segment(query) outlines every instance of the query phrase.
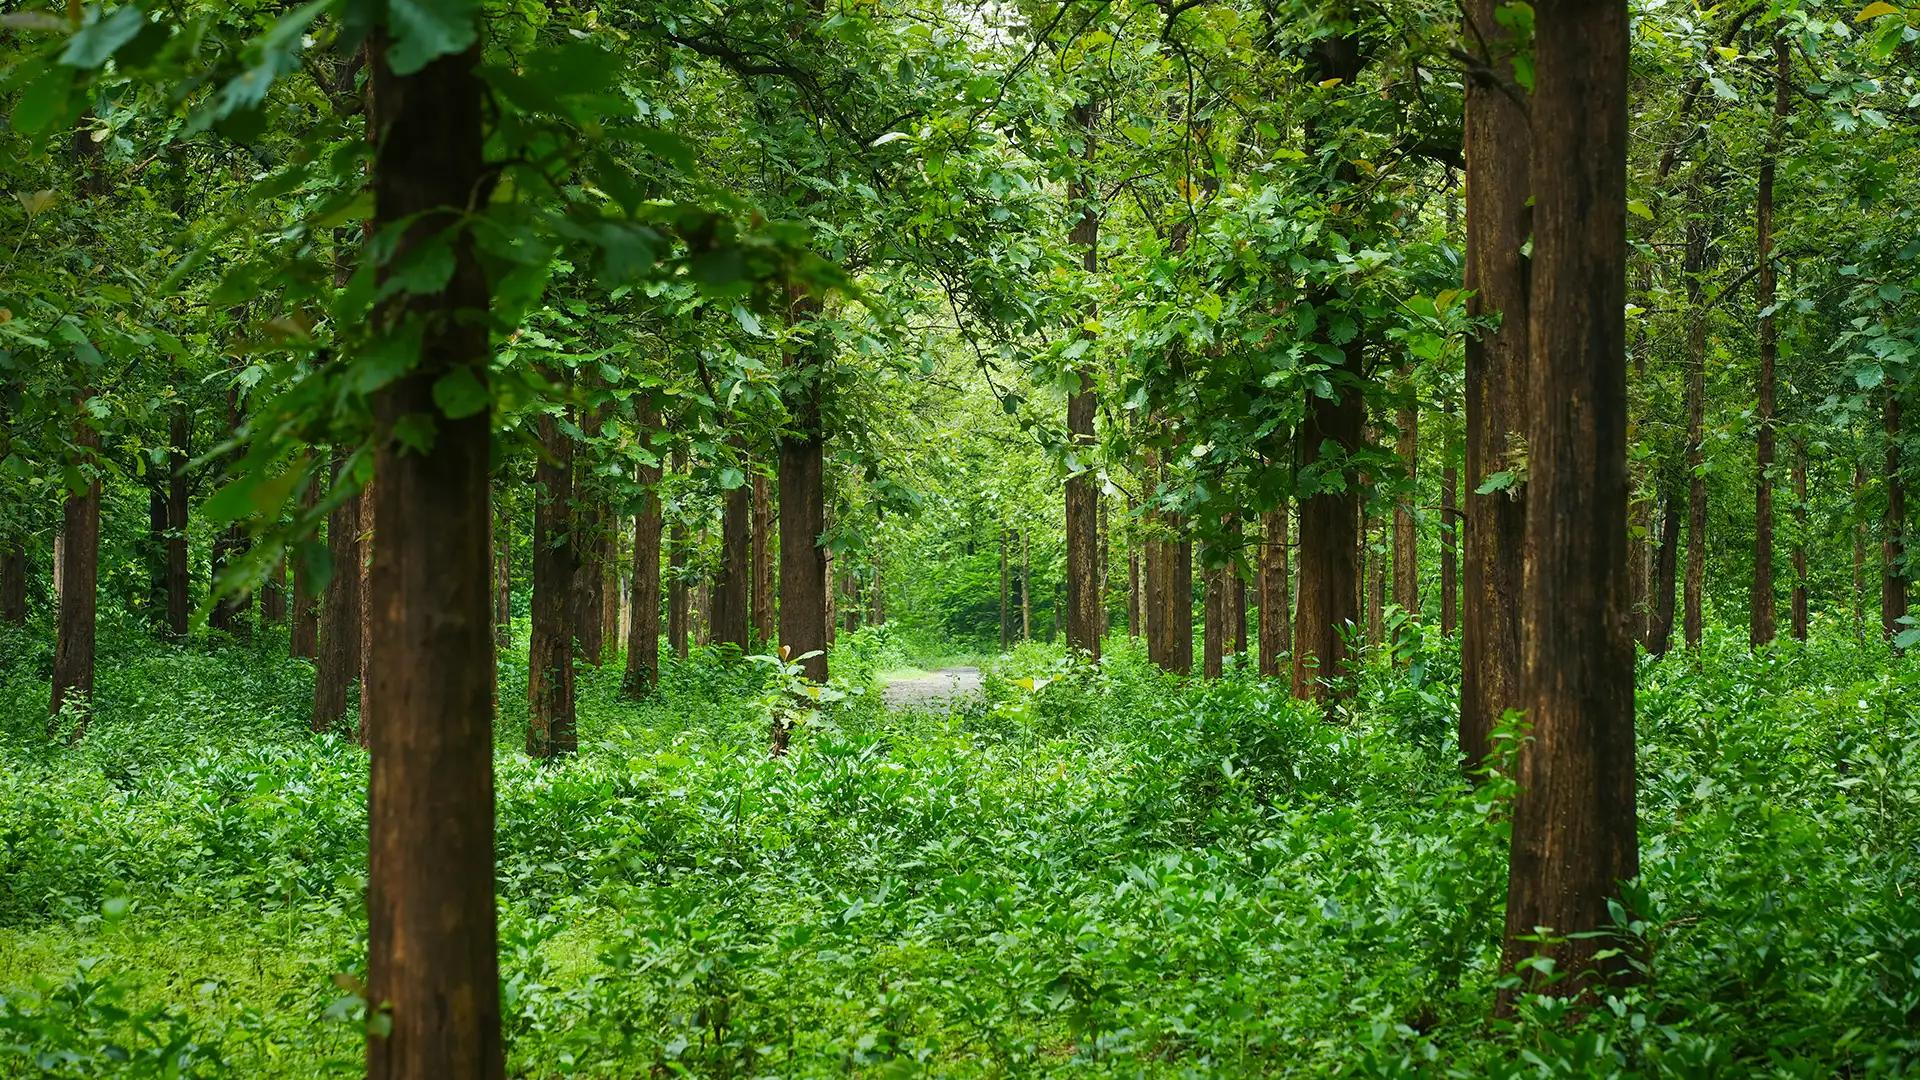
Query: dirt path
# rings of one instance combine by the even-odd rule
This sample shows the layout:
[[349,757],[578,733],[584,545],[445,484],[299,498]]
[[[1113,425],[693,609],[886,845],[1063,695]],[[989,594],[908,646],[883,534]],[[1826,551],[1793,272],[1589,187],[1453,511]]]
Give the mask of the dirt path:
[[909,708],[932,709],[949,707],[957,699],[978,694],[982,681],[979,669],[972,667],[956,667],[943,669],[920,676],[887,684],[882,690],[882,699],[885,705],[893,709]]

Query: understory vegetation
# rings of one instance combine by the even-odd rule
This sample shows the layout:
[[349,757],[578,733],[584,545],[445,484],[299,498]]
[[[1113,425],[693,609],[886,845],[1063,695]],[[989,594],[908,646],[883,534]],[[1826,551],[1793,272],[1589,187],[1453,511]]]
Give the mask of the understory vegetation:
[[[657,693],[639,704],[618,697],[618,665],[581,671],[579,756],[550,764],[520,755],[525,663],[502,662],[496,762],[502,998],[509,1074],[528,1076],[1501,1075],[1894,1076],[1920,1064],[1920,723],[1915,665],[1836,632],[1750,654],[1744,641],[1710,633],[1701,652],[1638,664],[1641,869],[1616,936],[1645,969],[1638,984],[1612,986],[1594,1008],[1529,995],[1512,1020],[1489,1018],[1499,970],[1511,786],[1501,771],[1477,789],[1458,775],[1455,641],[1430,632],[1368,654],[1347,702],[1322,709],[1240,669],[1206,683],[1164,674],[1120,634],[1097,669],[1035,642],[988,661],[984,693],[929,711],[880,707],[870,672],[909,663],[885,626],[842,636],[835,658],[845,696],[797,731],[785,758],[766,753],[775,667],[723,662],[711,648],[665,663]],[[306,729],[311,673],[275,639],[173,648],[109,627],[95,712],[82,742],[46,737],[44,634],[12,633],[0,645],[0,1076],[352,1075],[363,1067],[367,757],[351,740]]]

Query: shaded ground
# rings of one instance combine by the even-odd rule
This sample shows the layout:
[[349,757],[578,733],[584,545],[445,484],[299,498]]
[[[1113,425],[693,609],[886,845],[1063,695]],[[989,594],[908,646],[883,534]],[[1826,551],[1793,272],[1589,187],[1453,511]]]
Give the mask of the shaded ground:
[[890,708],[945,708],[957,699],[977,694],[981,686],[981,673],[976,667],[953,667],[889,683],[882,690],[882,701]]

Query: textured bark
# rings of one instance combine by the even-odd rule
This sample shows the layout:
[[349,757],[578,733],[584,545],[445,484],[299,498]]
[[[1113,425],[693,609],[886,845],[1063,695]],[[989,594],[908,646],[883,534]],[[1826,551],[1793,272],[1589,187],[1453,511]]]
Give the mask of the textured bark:
[[[1173,543],[1165,537],[1166,517],[1159,509],[1149,507],[1145,516],[1147,536],[1143,546],[1144,616],[1149,660],[1164,669],[1173,670],[1178,653],[1173,638],[1170,594],[1171,590]],[[1148,493],[1156,492],[1160,484],[1161,468],[1157,452],[1149,449],[1144,454]]]
[[360,493],[359,597],[361,626],[359,639],[360,651],[357,672],[361,688],[361,697],[356,736],[363,747],[369,745],[368,725],[370,718],[371,675],[374,608],[372,566],[375,553],[377,512],[376,493],[379,483],[377,474]]
[[[1388,555],[1388,546],[1386,540],[1388,530],[1386,521],[1381,521],[1377,527],[1378,543],[1369,547],[1375,554],[1368,565],[1365,577],[1367,596],[1367,625],[1369,644],[1378,645],[1384,640],[1384,613]],[[1369,524],[1368,535],[1375,535],[1375,528]]]
[[[95,652],[101,488],[97,475],[92,475],[80,492],[69,491],[64,501],[56,637],[51,683],[50,713],[56,716],[71,703],[84,711],[72,736],[78,738],[85,725],[85,711],[91,707],[95,678]],[[92,393],[84,390],[78,395],[71,447],[73,461],[89,473],[97,467],[100,437],[89,421],[86,404]]]
[[1291,648],[1290,634],[1291,614],[1288,549],[1288,508],[1285,502],[1265,514],[1265,534],[1259,567],[1259,672],[1267,678],[1281,675],[1280,660]]
[[[604,497],[588,479],[588,465],[577,446],[574,451],[573,499],[576,507],[572,530],[575,548],[576,568],[572,578],[570,617],[577,657],[597,668],[603,661],[606,644],[603,613],[609,556],[610,516]],[[601,425],[596,421],[586,425],[590,433],[597,432]]]
[[1773,310],[1777,287],[1773,256],[1774,186],[1779,139],[1783,122],[1790,110],[1790,53],[1786,36],[1776,36],[1776,100],[1774,118],[1759,170],[1756,206],[1757,267],[1756,301],[1761,312],[1758,331],[1759,383],[1757,390],[1757,424],[1754,569],[1750,597],[1750,641],[1756,648],[1777,638],[1776,599],[1774,584],[1774,507],[1772,470],[1776,454],[1776,386],[1777,334]]
[[[360,501],[357,496],[344,499],[328,516],[328,547],[331,570],[323,596],[311,726],[316,732],[331,729],[345,717],[351,687],[358,675],[361,654]],[[345,456],[335,456],[334,485],[346,484]]]
[[1881,611],[1883,636],[1890,639],[1903,630],[1901,622],[1908,610],[1908,590],[1904,565],[1906,517],[1901,445],[1901,404],[1896,392],[1889,386],[1884,403],[1885,461],[1884,483],[1886,499],[1882,528],[1882,580]]
[[1794,577],[1791,594],[1791,634],[1797,640],[1805,641],[1808,634],[1808,561],[1806,541],[1808,525],[1807,478],[1807,456],[1804,441],[1796,440],[1793,447],[1792,481],[1794,496],[1793,516],[1795,525],[1791,563]]
[[[1066,597],[1067,610],[1066,629],[1067,647],[1099,657],[1101,644],[1099,571],[1100,553],[1098,532],[1099,492],[1093,472],[1082,471],[1068,477],[1065,485]],[[1069,206],[1080,206],[1080,213],[1071,230],[1068,242],[1081,250],[1083,269],[1090,274],[1098,270],[1099,220],[1093,200],[1097,197],[1087,171],[1093,156],[1095,110],[1090,103],[1073,108],[1073,120],[1083,144],[1083,166],[1069,183]],[[1078,389],[1067,398],[1068,440],[1084,466],[1095,445],[1095,415],[1097,406],[1091,378],[1082,372],[1076,376]]]
[[[779,454],[780,554],[780,640],[792,659],[801,663],[806,677],[820,683],[828,678],[829,583],[826,550],[819,541],[825,530],[824,432],[822,409],[825,340],[803,342],[785,360],[793,385],[787,399],[791,429],[780,438]],[[791,317],[796,323],[807,324],[821,312],[819,299],[795,293],[791,298]]]
[[732,644],[744,653],[750,645],[750,586],[752,574],[751,555],[751,488],[743,485],[724,494],[722,504],[720,560],[713,584],[713,641],[718,644]]
[[1707,319],[1702,278],[1708,265],[1708,232],[1699,207],[1700,191],[1696,186],[1690,194],[1690,200],[1696,204],[1689,216],[1683,260],[1688,317],[1686,343],[1687,468],[1689,479],[1688,512],[1688,545],[1684,587],[1683,636],[1687,650],[1698,650],[1702,636],[1706,541],[1707,491],[1704,470],[1704,383]]
[[507,514],[501,513],[496,515],[494,554],[494,621],[496,646],[503,649],[512,646],[512,520]]
[[[1145,601],[1142,583],[1142,568],[1141,547],[1137,527],[1127,533],[1128,597],[1127,632],[1130,637],[1138,638],[1143,635],[1145,627]],[[1130,495],[1128,501],[1128,521],[1136,521],[1136,508]]]
[[999,530],[999,644],[1003,651],[1009,649],[1012,643],[1012,614],[1010,604],[1010,530],[1002,526]]
[[0,553],[0,620],[15,626],[25,625],[27,616],[26,598],[28,566],[25,550],[17,539],[11,539]]
[[1673,477],[1669,477],[1662,483],[1661,502],[1662,506],[1661,523],[1652,581],[1652,607],[1647,645],[1649,652],[1656,656],[1663,656],[1670,650],[1674,625],[1677,566],[1680,528],[1679,485]]
[[750,555],[752,567],[751,623],[753,642],[763,648],[776,639],[772,541],[776,522],[769,479],[765,474],[756,472],[752,479],[752,530]]
[[1440,569],[1441,609],[1441,631],[1449,636],[1456,631],[1459,622],[1458,605],[1458,532],[1459,528],[1458,493],[1459,475],[1450,455],[1442,474],[1440,529],[1441,551]]
[[1398,409],[1396,455],[1403,473],[1405,486],[1393,508],[1393,602],[1410,616],[1419,617],[1417,530],[1414,507],[1418,475],[1418,408],[1410,403]]
[[1650,586],[1653,574],[1654,536],[1654,500],[1649,494],[1637,492],[1630,496],[1628,564],[1629,608],[1633,632],[1637,641],[1650,642],[1652,630],[1652,599]]
[[1168,625],[1172,648],[1170,669],[1180,674],[1190,674],[1194,666],[1193,599],[1193,542],[1185,536],[1186,523],[1183,515],[1167,515],[1168,524],[1183,537],[1169,545],[1170,564],[1168,598]]
[[[1358,622],[1357,531],[1361,491],[1355,471],[1346,467],[1341,483],[1321,486],[1298,502],[1299,570],[1292,690],[1296,697],[1318,700],[1327,694],[1330,681],[1347,674],[1347,650],[1343,635]],[[1364,437],[1365,415],[1361,343],[1357,337],[1341,347],[1341,362],[1326,374],[1333,387],[1333,397],[1311,396],[1297,438],[1296,476],[1318,473],[1324,444],[1340,455],[1358,450]],[[1321,39],[1309,61],[1310,79],[1320,83],[1337,78],[1350,86],[1364,64],[1355,36]],[[1308,304],[1316,309],[1328,307],[1336,298],[1324,284],[1309,290]],[[1351,181],[1353,166],[1342,163],[1336,177]],[[1319,142],[1309,123],[1306,142]]]
[[[1538,8],[1535,43],[1533,288],[1530,324],[1529,510],[1526,537],[1524,702],[1532,736],[1518,751],[1503,965],[1509,970],[1538,951],[1552,958],[1563,981],[1549,983],[1530,970],[1518,972],[1523,988],[1558,995],[1584,994],[1593,988],[1592,969],[1625,975],[1627,957],[1596,960],[1596,952],[1613,944],[1590,935],[1611,925],[1609,903],[1638,871],[1635,795],[1634,649],[1626,584],[1628,495],[1625,322],[1628,11],[1623,0],[1558,0]],[[1540,926],[1558,936],[1543,944],[1527,940]]]
[[[658,463],[639,467],[637,480],[646,491],[643,504],[634,519],[632,566],[629,582],[629,620],[625,669],[622,688],[627,697],[638,699],[649,694],[658,683],[661,597],[661,550],[663,509],[658,494],[664,473]],[[641,417],[641,429],[648,430],[659,425],[658,417],[649,411]]]
[[1221,677],[1230,639],[1230,609],[1228,572],[1224,566],[1206,567],[1203,574],[1203,619],[1202,672],[1204,678],[1213,679]]
[[[1506,711],[1522,703],[1522,607],[1527,501],[1523,484],[1481,491],[1496,474],[1514,474],[1519,466],[1515,451],[1528,426],[1530,283],[1525,245],[1531,233],[1531,137],[1527,111],[1500,87],[1473,78],[1467,83],[1465,121],[1467,250],[1464,277],[1470,316],[1499,319],[1496,328],[1467,338],[1465,368],[1465,467],[1459,742],[1466,770],[1476,770],[1492,748],[1491,733]],[[1512,82],[1513,33],[1495,19],[1497,0],[1470,0],[1466,9],[1471,28],[1467,41],[1486,43],[1488,54],[1481,56],[1498,79]]]
[[[293,571],[293,590],[290,613],[289,646],[290,656],[314,660],[318,655],[320,607],[319,598],[314,593],[312,579],[304,553],[296,547]],[[180,494],[180,530],[179,553],[182,611],[185,607],[186,585],[184,578],[187,558],[186,541],[186,490],[182,480]],[[318,497],[320,485],[317,478],[310,478],[302,498],[303,509],[311,509]],[[175,576],[172,568],[173,550],[169,548],[170,577]],[[171,588],[169,602],[169,619],[173,618]]]
[[560,430],[556,417],[543,413],[537,423],[540,451],[534,474],[534,517],[529,652],[529,719],[525,753],[539,759],[570,753],[577,748],[574,648],[575,578],[581,567],[576,547],[580,541],[573,508],[574,441]]
[[[436,415],[435,439],[426,452],[405,448],[393,434],[397,422],[436,412],[433,385],[451,371],[465,370],[484,384],[488,376],[487,283],[469,236],[454,242],[455,269],[443,293],[395,300],[425,325],[417,367],[376,394],[373,401],[377,482],[373,518],[387,526],[374,551],[369,689],[371,763],[369,788],[368,995],[392,1021],[384,1033],[368,1025],[368,1080],[421,1080],[450,1077],[496,1080],[504,1075],[495,918],[492,694],[494,657],[489,596],[489,419],[487,411],[459,420]],[[373,175],[377,223],[416,222],[402,236],[396,258],[435,235],[475,200],[484,204],[479,47],[437,60],[413,75],[395,76],[387,69],[382,35],[370,48],[377,144]]]
[[[684,660],[688,657],[691,635],[691,606],[690,583],[687,577],[690,530],[683,519],[676,517],[668,529],[668,629],[669,647],[676,657]],[[672,456],[672,469],[677,474],[685,471],[684,451],[675,450]]]

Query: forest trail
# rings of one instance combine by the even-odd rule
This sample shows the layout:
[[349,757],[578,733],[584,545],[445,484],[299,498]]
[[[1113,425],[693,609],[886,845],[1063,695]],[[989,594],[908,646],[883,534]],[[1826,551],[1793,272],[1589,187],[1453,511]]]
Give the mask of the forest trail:
[[954,701],[979,693],[982,683],[981,673],[977,667],[952,667],[887,684],[882,690],[882,702],[890,709],[915,708],[949,708]]

